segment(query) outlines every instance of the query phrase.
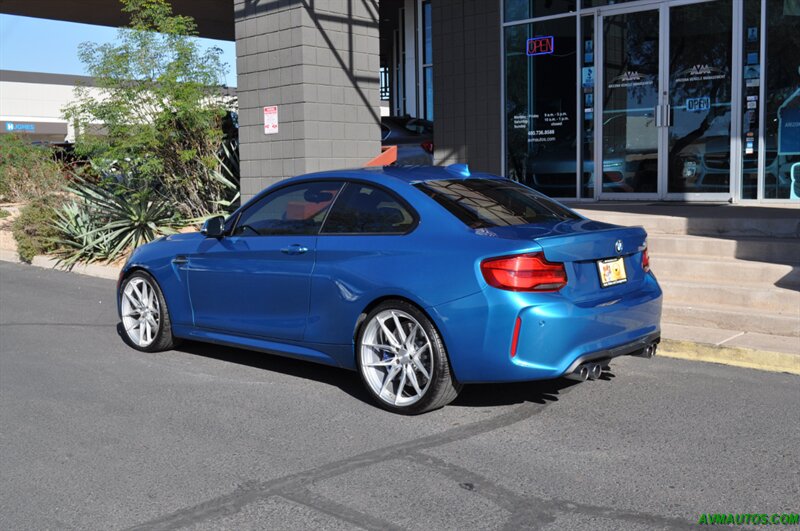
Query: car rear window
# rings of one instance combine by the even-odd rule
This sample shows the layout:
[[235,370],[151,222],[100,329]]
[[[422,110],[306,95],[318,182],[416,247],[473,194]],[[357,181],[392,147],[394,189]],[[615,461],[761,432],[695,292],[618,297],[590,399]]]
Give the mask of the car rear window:
[[502,226],[522,225],[545,221],[579,219],[575,213],[544,196],[524,186],[509,180],[477,179],[456,179],[419,182],[415,186],[432,198],[468,226],[475,229]]

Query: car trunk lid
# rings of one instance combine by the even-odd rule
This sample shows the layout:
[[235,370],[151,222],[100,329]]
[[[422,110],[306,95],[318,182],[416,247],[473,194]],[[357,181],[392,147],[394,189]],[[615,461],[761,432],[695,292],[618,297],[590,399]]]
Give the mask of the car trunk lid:
[[[647,234],[642,227],[623,227],[586,219],[571,220],[479,229],[491,231],[495,237],[527,242],[533,241],[541,247],[547,261],[564,263],[569,281],[560,293],[577,301],[621,294],[637,288],[644,279],[644,272],[641,265],[641,257],[646,245]],[[608,262],[621,256],[625,269],[625,281],[603,288],[599,262]]]

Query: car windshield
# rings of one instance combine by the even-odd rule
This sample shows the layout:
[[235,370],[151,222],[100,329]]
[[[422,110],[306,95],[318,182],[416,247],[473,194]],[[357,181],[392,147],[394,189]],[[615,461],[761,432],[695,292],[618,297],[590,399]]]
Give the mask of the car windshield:
[[545,221],[559,221],[579,218],[575,213],[544,196],[524,186],[510,180],[482,179],[457,179],[452,180],[428,181],[414,185],[440,204],[465,224],[472,229],[530,224]]

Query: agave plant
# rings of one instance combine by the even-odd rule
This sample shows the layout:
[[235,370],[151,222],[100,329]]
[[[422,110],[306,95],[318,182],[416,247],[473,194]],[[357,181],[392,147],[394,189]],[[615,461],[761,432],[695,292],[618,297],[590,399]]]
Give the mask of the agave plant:
[[236,209],[240,203],[240,192],[239,188],[240,180],[240,172],[238,142],[234,141],[223,142],[220,151],[216,156],[219,164],[219,169],[212,171],[212,177],[223,185],[232,195],[231,199],[223,199],[213,202],[223,208],[226,213],[229,213]]
[[76,199],[62,208],[55,223],[64,236],[63,251],[60,256],[62,263],[69,266],[79,261],[115,260],[131,249],[165,235],[174,233],[182,224],[173,206],[162,198],[156,196],[150,188],[133,190],[112,182],[102,181],[96,184],[78,177],[67,189]]
[[56,241],[59,247],[55,252],[60,264],[70,268],[79,262],[92,262],[100,260],[109,260],[111,256],[111,249],[108,244],[107,233],[98,230],[97,221],[91,214],[89,209],[83,204],[73,200],[62,205],[60,209],[56,209],[56,217],[53,224],[61,235]]
[[239,185],[240,179],[238,143],[235,141],[226,141],[221,146],[216,155],[219,167],[211,172],[211,177],[223,185],[223,188],[227,191],[230,198],[216,200],[211,203],[217,205],[218,209],[214,212],[188,220],[187,224],[199,225],[208,219],[220,215],[228,215],[238,208],[241,202],[241,195]]

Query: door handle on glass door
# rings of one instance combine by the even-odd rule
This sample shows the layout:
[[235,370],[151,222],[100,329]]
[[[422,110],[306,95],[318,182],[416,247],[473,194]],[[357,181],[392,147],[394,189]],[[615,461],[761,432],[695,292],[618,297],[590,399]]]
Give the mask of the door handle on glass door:
[[282,253],[292,255],[297,255],[306,253],[309,249],[299,244],[293,244],[288,247],[280,249]]

